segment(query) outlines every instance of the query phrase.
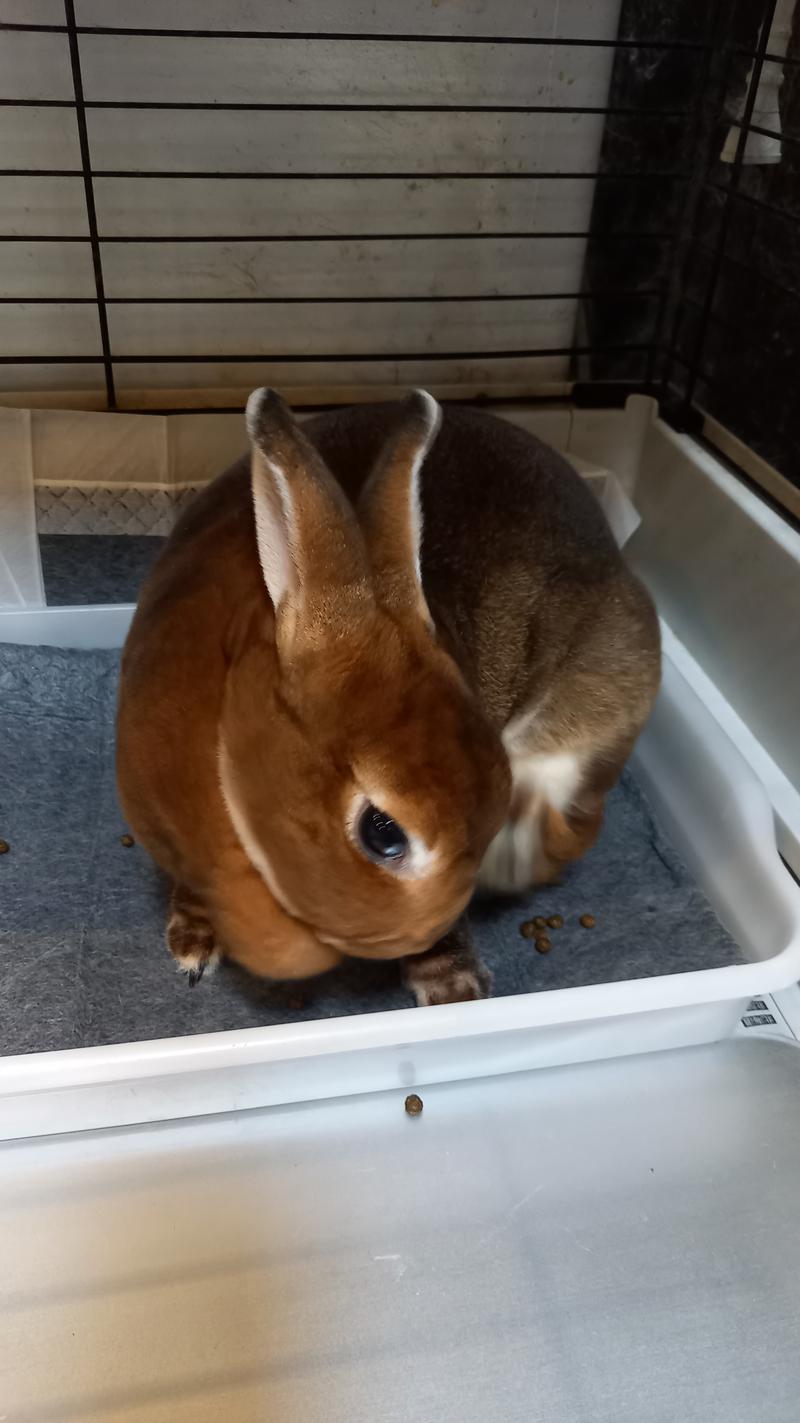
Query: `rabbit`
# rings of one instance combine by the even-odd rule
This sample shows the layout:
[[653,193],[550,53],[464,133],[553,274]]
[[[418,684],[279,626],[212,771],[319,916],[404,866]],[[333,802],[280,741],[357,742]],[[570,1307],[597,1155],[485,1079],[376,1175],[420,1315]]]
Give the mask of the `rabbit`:
[[521,429],[474,407],[442,408],[423,390],[401,402],[332,410],[298,425],[277,393],[259,389],[246,405],[251,453],[203,490],[181,516],[141,593],[122,658],[117,727],[118,783],[123,810],[136,837],[175,883],[166,931],[168,947],[192,984],[224,955],[266,979],[308,978],[334,968],[348,957],[401,960],[404,980],[420,1005],[485,997],[491,984],[471,941],[465,910],[477,886],[513,894],[553,879],[597,838],[605,802],[650,711],[661,676],[659,630],[651,599],[624,563],[593,493],[561,456]]

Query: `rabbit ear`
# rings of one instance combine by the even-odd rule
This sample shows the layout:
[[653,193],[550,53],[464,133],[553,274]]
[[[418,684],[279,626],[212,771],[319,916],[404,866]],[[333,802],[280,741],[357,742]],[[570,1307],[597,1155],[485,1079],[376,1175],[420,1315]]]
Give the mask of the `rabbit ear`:
[[441,410],[435,399],[425,391],[416,390],[401,404],[399,421],[385,443],[359,501],[359,515],[370,557],[376,591],[381,602],[398,610],[415,611],[430,619],[421,584],[420,553],[422,534],[422,514],[420,494],[420,474],[423,462],[437,434],[441,420]]
[[288,407],[273,390],[259,389],[250,396],[245,414],[252,447],[251,480],[258,550],[264,581],[276,611],[279,635],[310,638],[328,633],[333,625],[340,625],[371,600],[366,553],[353,508],[321,457],[296,424]]

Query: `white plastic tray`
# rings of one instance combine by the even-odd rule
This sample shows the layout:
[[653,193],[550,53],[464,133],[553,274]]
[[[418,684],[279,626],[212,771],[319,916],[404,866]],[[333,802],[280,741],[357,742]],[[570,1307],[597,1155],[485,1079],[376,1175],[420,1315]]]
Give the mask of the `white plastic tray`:
[[800,1163],[800,1053],[795,1046],[733,1040],[717,1046],[425,1089],[422,1117],[405,1116],[402,1091],[161,1126],[0,1146],[0,1238],[3,1348],[0,1352],[0,1414],[17,1423],[495,1423],[797,1423],[800,1388],[800,1234],[796,1222]]
[[[433,1008],[401,1010],[284,1026],[16,1057],[0,1062],[0,1138],[136,1123],[466,1078],[711,1041],[732,1033],[744,1004],[753,995],[786,987],[800,978],[800,891],[778,857],[771,809],[762,785],[674,664],[672,653],[688,658],[665,627],[664,681],[654,715],[637,748],[634,769],[667,833],[750,962],[725,968]],[[111,647],[122,640],[132,609],[117,608],[16,611],[0,615],[0,640]]]

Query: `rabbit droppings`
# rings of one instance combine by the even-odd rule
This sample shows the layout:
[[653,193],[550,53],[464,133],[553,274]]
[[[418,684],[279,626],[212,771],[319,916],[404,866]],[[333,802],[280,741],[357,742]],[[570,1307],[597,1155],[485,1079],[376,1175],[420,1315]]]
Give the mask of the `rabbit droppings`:
[[601,824],[603,805],[649,712],[660,680],[659,628],[650,598],[624,564],[593,493],[561,457],[523,430],[473,408],[440,409],[431,396],[417,391],[400,405],[371,405],[327,412],[299,427],[276,393],[261,390],[247,404],[251,453],[200,493],[181,517],[143,590],[123,655],[118,717],[118,777],[123,808],[132,832],[175,883],[166,932],[169,948],[193,983],[222,954],[268,979],[301,979],[332,969],[345,957],[403,960],[404,978],[422,1005],[483,997],[490,984],[473,948],[464,911],[477,884],[508,893],[549,881],[593,843]]

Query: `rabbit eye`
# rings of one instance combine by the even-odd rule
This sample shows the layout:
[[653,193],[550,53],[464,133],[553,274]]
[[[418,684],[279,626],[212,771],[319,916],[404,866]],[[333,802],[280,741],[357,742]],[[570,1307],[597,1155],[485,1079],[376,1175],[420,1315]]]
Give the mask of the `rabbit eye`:
[[402,828],[391,818],[369,802],[360,815],[357,826],[357,837],[361,848],[368,857],[377,862],[397,862],[403,858],[409,847],[408,838]]

